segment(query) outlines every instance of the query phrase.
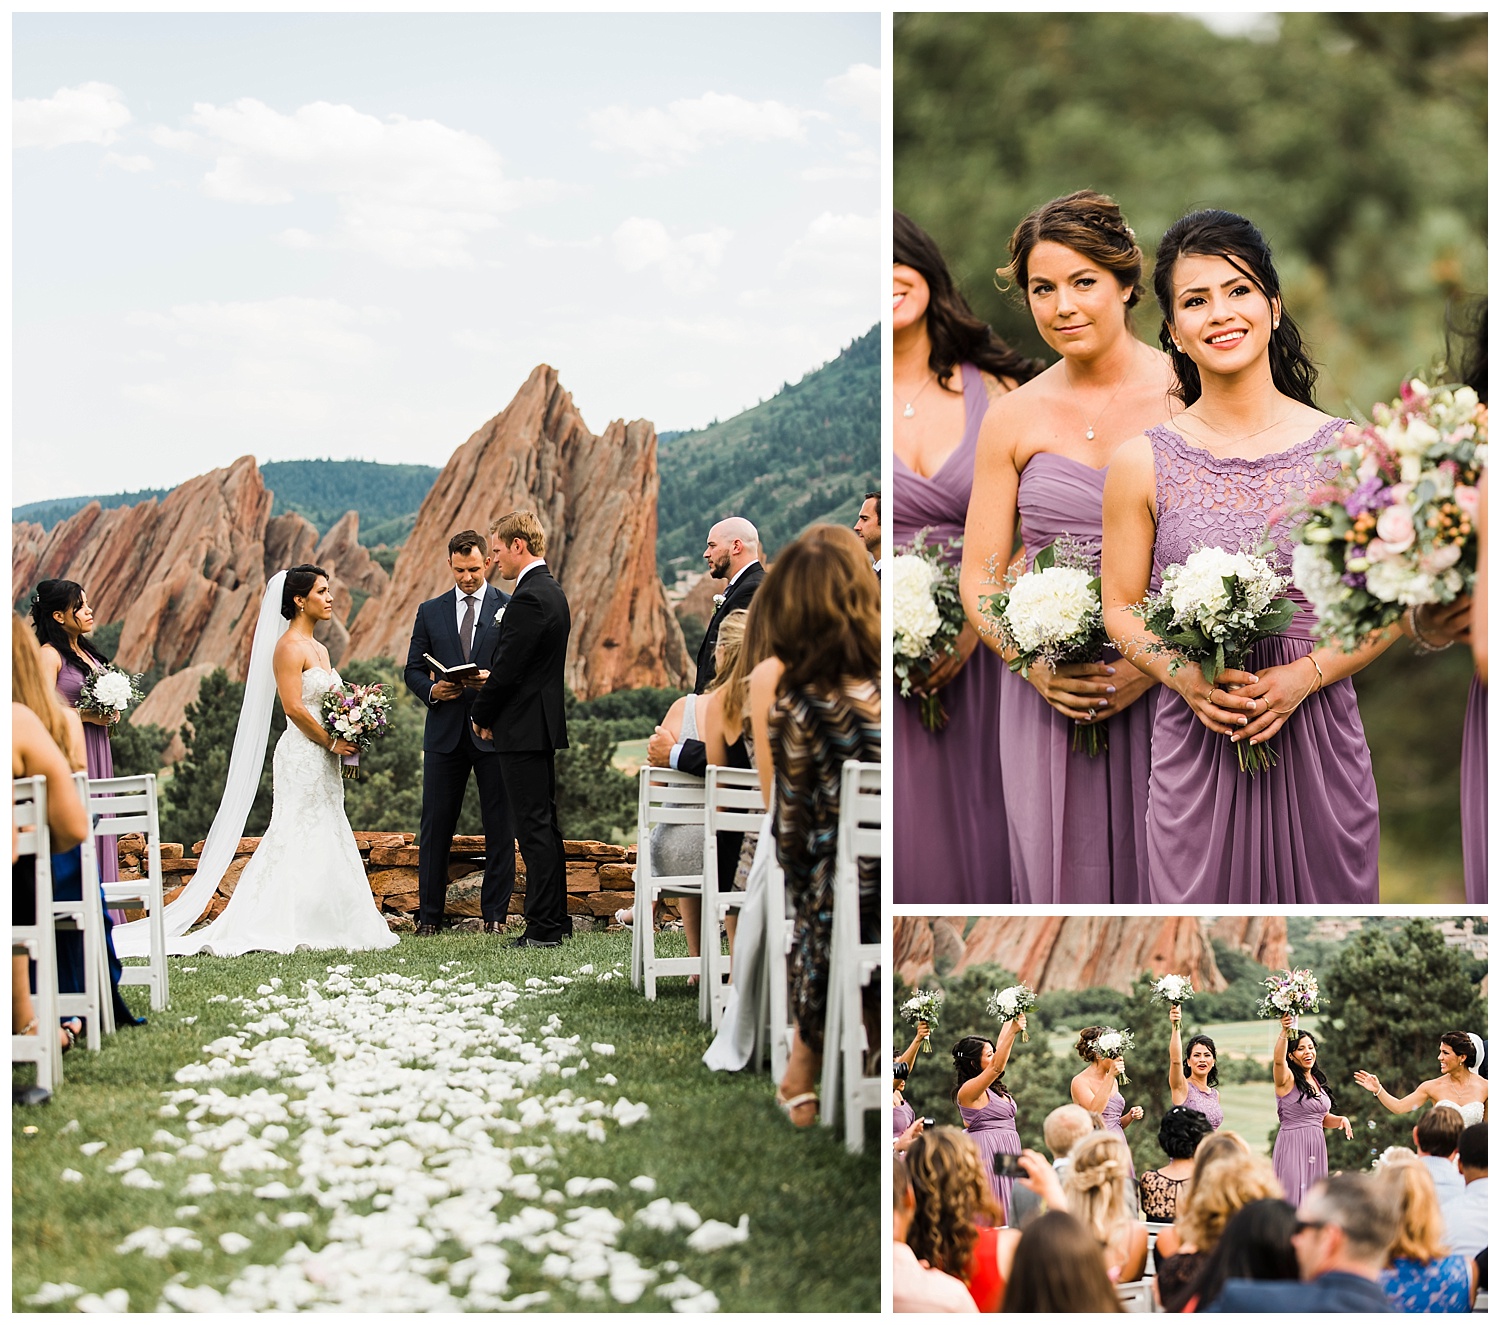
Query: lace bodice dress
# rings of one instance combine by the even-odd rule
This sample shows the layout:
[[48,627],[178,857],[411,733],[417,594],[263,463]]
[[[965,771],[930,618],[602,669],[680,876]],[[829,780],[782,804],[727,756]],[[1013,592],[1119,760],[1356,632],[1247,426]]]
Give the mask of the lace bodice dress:
[[[276,744],[273,760],[274,795],[271,822],[243,871],[225,910],[206,927],[167,942],[169,952],[236,955],[252,951],[291,952],[300,949],[370,950],[393,946],[398,942],[378,910],[343,805],[344,788],[339,756],[309,739],[291,723]],[[302,698],[314,714],[322,694],[341,682],[335,670],[312,668],[302,674]]]
[[[1379,819],[1374,778],[1353,685],[1348,678],[1330,683],[1304,700],[1270,742],[1280,762],[1255,776],[1240,771],[1234,745],[1202,724],[1181,696],[1163,685],[1155,711],[1146,833],[1153,904],[1378,904]],[[1331,419],[1300,445],[1255,459],[1214,456],[1163,425],[1148,431],[1155,467],[1157,519],[1151,588],[1158,588],[1163,570],[1206,545],[1258,554],[1270,530],[1273,563],[1289,575],[1293,542],[1281,513],[1333,472],[1331,458],[1320,454],[1346,422]],[[1253,646],[1246,670],[1289,664],[1313,650],[1313,612],[1294,586],[1286,592],[1298,609],[1286,631]]]

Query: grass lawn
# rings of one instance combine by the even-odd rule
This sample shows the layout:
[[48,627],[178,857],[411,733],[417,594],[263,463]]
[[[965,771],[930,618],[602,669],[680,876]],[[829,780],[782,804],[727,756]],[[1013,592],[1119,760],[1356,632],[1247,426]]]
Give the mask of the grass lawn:
[[613,767],[625,773],[635,776],[646,761],[649,738],[634,739],[617,742],[612,761]]
[[[582,934],[558,950],[501,951],[492,937],[466,934],[403,942],[386,952],[172,958],[172,1007],[106,1040],[102,1054],[69,1053],[65,1086],[49,1106],[12,1110],[13,1308],[20,1312],[44,1282],[98,1294],[125,1289],[131,1311],[153,1311],[166,1298],[191,1309],[228,1309],[234,1301],[369,1310],[666,1310],[674,1302],[729,1311],[879,1310],[879,1119],[868,1116],[866,1152],[849,1157],[832,1128],[797,1133],[775,1108],[767,1075],[709,1073],[699,1061],[710,1035],[697,1019],[697,992],[667,980],[653,1006],[628,985],[629,935]],[[748,1216],[748,1239],[730,1241],[743,1216]],[[134,1233],[141,1249],[117,1250]],[[70,1298],[39,1308],[69,1310]]]

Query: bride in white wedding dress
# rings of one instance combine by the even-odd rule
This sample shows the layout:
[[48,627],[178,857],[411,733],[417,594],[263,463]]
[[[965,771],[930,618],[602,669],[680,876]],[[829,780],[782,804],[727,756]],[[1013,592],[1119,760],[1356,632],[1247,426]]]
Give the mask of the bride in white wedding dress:
[[[323,645],[312,638],[315,625],[333,614],[326,572],[305,564],[272,577],[263,600],[224,799],[204,845],[197,875],[166,910],[168,953],[230,956],[253,951],[293,952],[299,949],[372,950],[398,944],[376,905],[344,809],[340,756],[357,748],[328,734],[316,712],[321,696],[341,682]],[[191,934],[185,933],[205,909],[234,853],[258,783],[273,690],[279,695],[289,722],[273,756],[273,809],[269,826],[242,873],[227,906],[213,922]],[[145,955],[144,921],[116,928],[116,946],[121,956]]]
[[1461,1112],[1467,1127],[1486,1120],[1487,1110],[1488,1082],[1478,1071],[1484,1060],[1485,1046],[1481,1037],[1471,1032],[1450,1032],[1441,1035],[1438,1050],[1439,1077],[1421,1082],[1409,1095],[1398,1098],[1386,1089],[1375,1074],[1363,1071],[1354,1071],[1355,1082],[1371,1093],[1381,1105],[1394,1114],[1410,1113],[1425,1103],[1450,1105]]

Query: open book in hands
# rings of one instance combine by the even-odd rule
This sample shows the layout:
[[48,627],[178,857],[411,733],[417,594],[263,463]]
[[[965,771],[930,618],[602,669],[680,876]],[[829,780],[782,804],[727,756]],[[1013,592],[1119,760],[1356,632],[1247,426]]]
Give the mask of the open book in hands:
[[450,667],[443,664],[429,654],[422,655],[438,675],[439,679],[461,683],[477,678],[480,671],[478,664],[470,662]]

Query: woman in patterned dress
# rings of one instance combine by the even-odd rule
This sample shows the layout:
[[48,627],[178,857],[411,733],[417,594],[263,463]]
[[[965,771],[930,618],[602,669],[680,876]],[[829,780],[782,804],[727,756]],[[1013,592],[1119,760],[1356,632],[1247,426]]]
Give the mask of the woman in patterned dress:
[[[769,751],[772,759],[757,758],[764,794],[773,808],[776,851],[794,913],[788,999],[795,1031],[785,1074],[777,1089],[777,1102],[796,1127],[815,1123],[828,983],[842,770],[848,760],[879,763],[881,756],[879,581],[870,571],[864,543],[848,528],[815,524],[784,549],[760,585],[754,609],[772,655],[752,671],[750,703],[757,753]],[[859,931],[862,944],[879,941],[881,908],[879,860],[859,863]],[[879,1037],[879,981],[865,987],[865,1022],[871,1043]]]

